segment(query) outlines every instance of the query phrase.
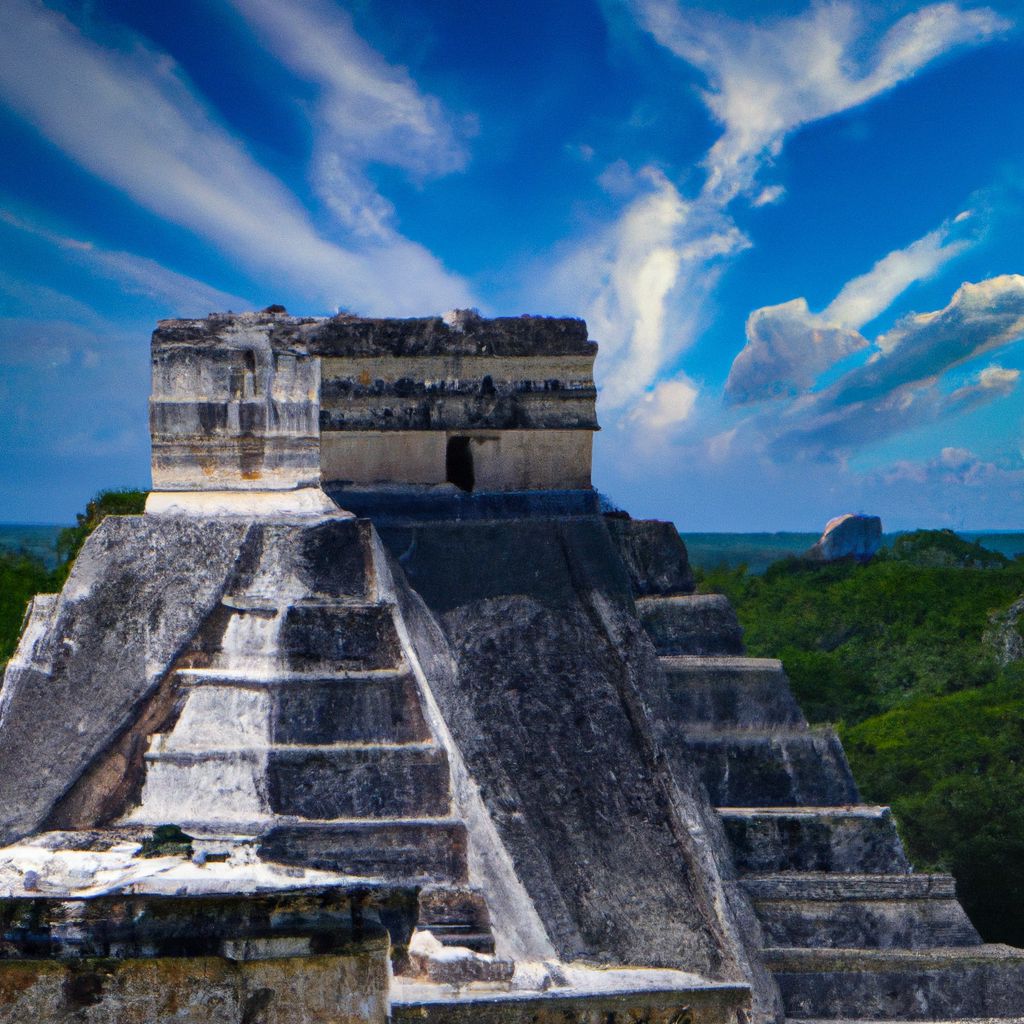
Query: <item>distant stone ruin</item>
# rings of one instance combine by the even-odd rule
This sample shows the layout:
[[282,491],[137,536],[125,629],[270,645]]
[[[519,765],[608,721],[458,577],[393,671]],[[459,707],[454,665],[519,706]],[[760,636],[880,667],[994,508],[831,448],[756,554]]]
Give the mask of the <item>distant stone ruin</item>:
[[813,560],[830,561],[849,559],[860,562],[869,562],[882,546],[882,525],[880,517],[848,513],[831,519],[826,525],[821,537],[808,551],[806,556]]
[[0,692],[0,1021],[217,1024],[472,1022],[503,1024],[744,1024],[791,1021],[1018,1019],[1024,1003],[1024,951],[982,943],[957,902],[951,877],[911,872],[887,808],[861,805],[836,733],[807,725],[777,660],[745,658],[737,617],[723,596],[696,594],[683,543],[672,524],[601,514],[590,480],[596,348],[581,321],[530,317],[490,320],[466,313],[417,320],[311,319],[270,312],[161,322],[153,337],[153,488],[145,516],[107,518],[87,541],[61,594],[35,598]]

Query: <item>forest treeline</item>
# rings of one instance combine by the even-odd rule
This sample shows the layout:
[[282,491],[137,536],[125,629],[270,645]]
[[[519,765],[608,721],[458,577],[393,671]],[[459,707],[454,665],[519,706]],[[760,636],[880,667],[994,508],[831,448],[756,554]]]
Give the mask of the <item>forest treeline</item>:
[[891,805],[908,853],[918,869],[949,870],[956,876],[960,898],[985,939],[1024,945],[1024,660],[1011,660],[1023,651],[1012,608],[1024,592],[1024,556],[1012,560],[946,531],[920,531],[902,536],[865,565],[846,560],[827,564],[796,558],[780,560],[759,577],[740,569],[697,570],[700,590],[726,593],[735,604],[750,655],[780,657],[809,721],[837,725],[864,801]]

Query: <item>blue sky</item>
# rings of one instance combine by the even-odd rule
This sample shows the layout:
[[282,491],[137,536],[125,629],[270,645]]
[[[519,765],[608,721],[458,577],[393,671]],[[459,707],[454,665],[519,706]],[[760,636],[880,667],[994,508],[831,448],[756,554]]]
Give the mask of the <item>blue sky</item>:
[[78,0],[4,0],[0,44],[0,521],[67,521],[99,487],[148,484],[148,338],[157,318],[281,304],[303,314],[425,315],[472,305],[486,314],[581,314],[601,347],[595,485],[634,514],[672,519],[686,530],[819,529],[833,514],[862,510],[881,515],[886,527],[1024,528],[1024,117],[1024,38],[1020,3],[596,0],[486,4],[464,0]]

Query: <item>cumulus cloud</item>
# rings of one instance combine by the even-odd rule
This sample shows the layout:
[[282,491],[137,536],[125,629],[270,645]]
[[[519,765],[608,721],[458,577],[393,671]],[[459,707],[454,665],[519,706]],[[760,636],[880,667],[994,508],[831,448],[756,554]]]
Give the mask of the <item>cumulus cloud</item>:
[[871,270],[847,283],[822,313],[812,313],[803,297],[752,311],[746,324],[746,344],[734,360],[724,389],[727,402],[741,404],[794,396],[810,388],[824,371],[849,355],[870,346],[858,329],[884,311],[911,284],[928,278],[972,244],[967,238],[950,238],[956,224],[964,222],[957,217],[902,249],[891,252],[875,263]]
[[851,403],[870,399],[906,383],[933,381],[948,370],[982,354],[1019,339],[1024,333],[1024,275],[1002,275],[975,284],[965,283],[956,291],[949,304],[939,311],[905,316],[876,340],[878,352],[867,364],[852,371],[826,392],[828,400],[838,403]]
[[810,387],[824,371],[841,359],[868,346],[867,340],[856,331],[811,313],[804,297],[774,306],[763,307],[751,313],[746,324],[746,344],[734,360],[725,387],[726,401],[739,404],[793,396]]
[[890,485],[902,482],[908,482],[919,486],[940,485],[944,490],[952,486],[978,488],[996,485],[1019,487],[1024,481],[1024,465],[1019,458],[1015,459],[990,460],[981,458],[969,449],[949,446],[941,449],[938,456],[924,461],[900,460],[873,472],[870,476]]
[[630,419],[643,429],[661,436],[667,431],[687,421],[691,417],[698,394],[696,386],[688,379],[680,378],[662,381],[641,397],[630,414]]
[[[839,298],[822,314],[811,313],[802,299],[753,311],[747,322],[747,344],[734,361],[726,386],[726,397],[733,405],[783,398],[749,418],[741,427],[748,444],[776,460],[803,458],[840,463],[868,445],[930,423],[959,416],[1011,394],[1019,384],[1020,371],[992,363],[955,387],[954,370],[986,353],[1002,349],[1024,337],[1024,275],[1006,275],[960,286],[944,309],[905,316],[872,343],[850,327],[828,322],[827,313],[847,302],[844,296],[868,294],[879,267],[912,265],[926,269],[954,245],[935,246],[928,236],[905,251],[885,257],[868,274],[843,288]],[[845,355],[870,347],[872,355],[825,386],[812,390],[822,373]],[[854,322],[866,313],[859,298],[846,320]]]
[[862,104],[913,76],[930,62],[958,45],[978,44],[1009,28],[1009,23],[989,8],[964,9],[956,3],[934,3],[901,18],[876,37],[860,6],[851,2],[815,3],[804,14],[754,23],[684,7],[674,0],[632,0],[640,23],[667,49],[704,72],[709,86],[704,95],[705,103],[725,130],[706,157],[707,190],[725,201],[750,188],[764,159],[777,155],[786,136],[802,126]]
[[248,268],[278,281],[284,278],[300,292],[328,305],[349,304],[365,312],[413,313],[475,304],[466,286],[423,247],[395,233],[344,247],[319,236],[297,198],[277,179],[257,164],[241,143],[223,128],[193,91],[171,59],[138,41],[130,51],[106,49],[84,37],[66,18],[33,0],[6,0],[0,44],[0,99],[84,168],[119,189],[144,208],[203,237]]
[[858,399],[848,400],[839,388],[822,392],[804,405],[797,403],[777,420],[760,423],[760,429],[770,438],[766,450],[777,459],[808,458],[823,461],[842,461],[868,445],[931,423],[947,420],[1007,396],[1015,389],[1020,377],[1020,371],[993,366],[974,374],[965,384],[947,393],[931,380],[894,383],[891,389]]

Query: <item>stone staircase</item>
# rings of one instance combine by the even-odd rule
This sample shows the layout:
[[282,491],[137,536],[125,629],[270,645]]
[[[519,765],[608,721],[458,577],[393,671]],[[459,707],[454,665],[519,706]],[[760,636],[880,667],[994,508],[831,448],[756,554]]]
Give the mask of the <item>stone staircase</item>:
[[957,900],[951,875],[913,873],[887,808],[861,804],[838,737],[831,729],[809,727],[792,695],[780,661],[742,657],[742,640],[735,614],[724,597],[672,594],[637,598],[638,612],[659,654],[668,685],[667,737],[675,750],[695,764],[732,844],[736,868],[760,921],[765,947],[761,954],[779,986],[788,1020],[808,1022],[840,1021],[851,1024],[885,1021],[1022,1021],[1024,1012],[1024,951],[1001,945],[984,945]]
[[[256,845],[260,858],[419,889],[419,928],[429,928],[441,942],[490,953],[494,946],[484,899],[467,883],[467,836],[464,822],[453,816],[447,752],[427,725],[418,683],[397,628],[398,609],[379,595],[373,549],[365,522],[334,519],[319,528],[324,537],[310,536],[309,526],[270,526],[259,554],[210,617],[190,650],[178,661],[172,679],[181,711],[171,727],[150,740],[141,804],[128,816],[131,823],[176,823],[196,837],[231,837]],[[337,549],[332,560],[320,557],[327,542]]]

